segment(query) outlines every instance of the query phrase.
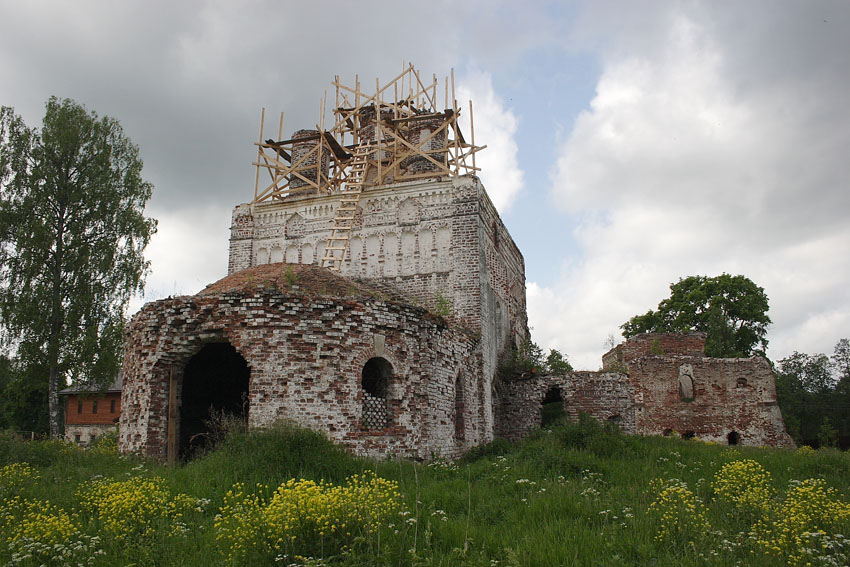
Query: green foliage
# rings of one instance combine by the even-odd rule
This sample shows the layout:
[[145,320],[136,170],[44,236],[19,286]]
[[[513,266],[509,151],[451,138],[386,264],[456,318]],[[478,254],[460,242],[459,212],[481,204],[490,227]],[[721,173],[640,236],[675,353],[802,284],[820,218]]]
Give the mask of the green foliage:
[[547,368],[550,373],[560,374],[574,371],[573,368],[569,362],[567,357],[557,350],[555,349],[551,349],[546,359],[546,364]]
[[10,107],[0,109],[0,300],[0,316],[7,335],[14,338],[19,361],[24,368],[39,367],[47,379],[51,435],[59,435],[60,410],[57,392],[67,381],[107,384],[116,376],[123,340],[124,311],[131,296],[141,291],[148,264],[142,253],[156,229],[156,221],[143,216],[153,186],[141,178],[142,165],[137,147],[131,143],[116,120],[98,116],[72,100],[49,99],[41,129],[30,129]]
[[379,539],[382,531],[387,531],[387,526],[398,520],[400,509],[398,483],[368,474],[351,476],[341,485],[304,479],[291,479],[281,484],[270,497],[265,497],[269,490],[268,486],[258,486],[256,490],[249,490],[241,483],[235,484],[227,493],[215,521],[216,539],[220,553],[225,557],[228,563],[269,564],[293,557],[334,555],[358,547],[365,547],[369,539]]
[[650,345],[650,354],[657,356],[663,356],[664,352],[659,339],[655,337]]
[[846,565],[850,559],[850,506],[848,502],[850,454],[804,448],[798,451],[723,446],[659,437],[630,437],[585,415],[514,444],[499,439],[456,462],[373,461],[351,457],[315,433],[283,425],[259,431],[233,433],[216,451],[190,463],[169,468],[155,462],[102,454],[54,442],[25,442],[0,434],[0,455],[19,457],[0,465],[0,565],[44,565],[229,567],[270,564],[335,567],[374,566],[526,566],[672,565],[782,567],[789,565]]
[[718,357],[745,357],[757,352],[764,352],[768,342],[766,337],[767,327],[771,322],[768,316],[768,298],[763,289],[744,276],[721,275],[715,277],[691,276],[670,285],[671,295],[659,303],[657,310],[633,317],[621,326],[625,338],[648,332],[682,332],[701,331],[707,334],[705,351],[707,356]]
[[563,401],[560,399],[553,401],[546,401],[545,398],[541,408],[541,427],[546,428],[565,422],[568,418],[568,415],[565,410]]
[[445,318],[451,316],[453,311],[453,307],[451,301],[440,293],[435,294],[435,313],[440,316]]
[[835,355],[828,357],[822,353],[812,355],[796,352],[776,363],[776,380],[777,398],[788,432],[798,444],[809,444],[817,446],[840,446],[846,449],[850,441],[850,414],[846,411],[850,401],[849,379],[847,373],[848,340],[840,339],[835,347]]
[[835,447],[838,439],[838,432],[832,425],[829,418],[825,417],[818,432],[818,440],[821,447]]
[[836,385],[831,371],[829,358],[822,354],[811,355],[795,352],[791,355],[782,359],[778,362],[781,374],[795,377],[801,389],[812,394],[828,392]]
[[47,408],[48,404],[47,390],[48,380],[48,370],[43,364],[33,363],[26,365],[19,364],[17,360],[10,360],[6,368],[8,373],[0,390],[0,426],[22,431],[34,432],[38,434],[43,434],[49,431]]
[[502,355],[499,367],[499,372],[503,379],[510,380],[525,376],[548,373],[560,374],[574,371],[566,356],[556,349],[550,349],[549,354],[544,357],[542,348],[530,340],[525,340],[518,347],[509,349]]
[[499,367],[499,372],[502,377],[509,380],[526,375],[531,375],[543,373],[545,369],[542,349],[536,344],[529,340],[524,340],[518,347],[510,348],[503,355]]

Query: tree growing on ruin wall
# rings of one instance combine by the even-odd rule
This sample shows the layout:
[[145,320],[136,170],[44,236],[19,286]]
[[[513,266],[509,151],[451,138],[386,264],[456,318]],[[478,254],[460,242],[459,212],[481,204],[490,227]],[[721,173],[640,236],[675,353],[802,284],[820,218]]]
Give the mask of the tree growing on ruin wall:
[[764,353],[768,343],[766,336],[767,328],[771,321],[767,314],[769,306],[768,298],[763,289],[743,275],[722,274],[716,277],[690,276],[672,284],[670,297],[661,301],[657,310],[633,317],[621,326],[625,338],[648,332],[684,332],[701,331],[706,333],[705,355],[712,357],[746,357],[756,353]]
[[156,221],[143,215],[153,186],[143,179],[139,152],[115,119],[97,116],[72,100],[49,99],[41,129],[30,128],[8,107],[0,108],[0,317],[6,342],[15,352],[19,363],[46,382],[51,436],[60,435],[61,415],[58,392],[68,381],[109,383],[118,371],[126,306],[131,296],[141,291],[148,265],[142,254],[156,228]]

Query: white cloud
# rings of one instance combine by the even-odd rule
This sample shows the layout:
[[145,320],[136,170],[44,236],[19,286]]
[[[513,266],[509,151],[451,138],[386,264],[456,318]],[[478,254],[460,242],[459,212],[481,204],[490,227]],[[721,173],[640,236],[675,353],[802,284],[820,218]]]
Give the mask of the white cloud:
[[[583,256],[565,265],[560,281],[548,288],[529,284],[529,317],[539,343],[567,350],[578,367],[598,368],[605,338],[631,316],[645,312],[669,294],[668,285],[682,277],[697,274],[742,273],[764,287],[771,300],[771,356],[782,357],[794,350],[831,350],[831,345],[848,333],[850,298],[846,283],[850,277],[850,232],[845,221],[850,202],[845,186],[850,173],[844,153],[850,145],[850,126],[839,95],[816,81],[805,84],[761,77],[758,86],[747,85],[737,53],[728,51],[725,38],[707,22],[671,9],[666,30],[655,42],[635,41],[632,49],[618,49],[606,56],[596,95],[562,146],[552,178],[553,198],[575,221],[574,236],[583,249]],[[822,65],[817,52],[812,53],[811,65]]]
[[144,298],[133,298],[129,307],[131,315],[145,303],[171,296],[195,294],[206,286],[227,275],[227,267],[229,244],[230,209],[208,206],[196,208],[188,214],[184,211],[151,210],[148,214],[159,220],[157,232],[146,250],[146,257],[151,263],[151,273],[147,280]]
[[467,141],[471,142],[471,131],[469,123],[469,100],[473,101],[473,115],[475,142],[478,146],[487,145],[485,149],[476,154],[476,166],[481,168],[480,176],[494,205],[501,214],[507,211],[523,187],[523,172],[519,167],[517,159],[518,149],[515,137],[518,125],[517,118],[511,109],[507,108],[502,98],[498,96],[493,87],[491,74],[478,70],[473,70],[462,78],[456,90],[456,94],[461,113],[459,121]]

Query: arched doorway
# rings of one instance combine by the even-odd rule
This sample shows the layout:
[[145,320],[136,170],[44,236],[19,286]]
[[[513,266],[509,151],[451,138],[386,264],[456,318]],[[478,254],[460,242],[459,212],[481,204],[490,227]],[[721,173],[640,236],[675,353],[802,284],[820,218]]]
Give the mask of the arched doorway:
[[740,437],[739,433],[735,431],[731,431],[727,436],[727,440],[729,445],[738,445],[740,441]]
[[560,388],[553,386],[548,389],[541,403],[541,427],[545,427],[553,425],[566,419],[566,412],[564,406],[564,402]]
[[393,375],[392,365],[384,357],[373,357],[367,361],[363,368],[361,380],[362,394],[362,425],[365,430],[384,430],[389,424],[388,391]]
[[217,423],[226,420],[247,423],[248,411],[248,391],[250,371],[246,361],[230,343],[211,343],[206,345],[188,361],[184,369],[181,393],[178,454],[182,458],[189,458],[201,450],[209,446],[215,435],[222,432],[215,430]]

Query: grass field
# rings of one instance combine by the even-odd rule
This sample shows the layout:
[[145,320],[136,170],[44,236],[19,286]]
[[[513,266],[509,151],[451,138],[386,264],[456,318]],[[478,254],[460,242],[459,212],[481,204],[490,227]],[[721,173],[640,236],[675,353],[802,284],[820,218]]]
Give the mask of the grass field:
[[784,450],[721,446],[657,437],[629,437],[584,417],[579,423],[560,423],[519,444],[497,441],[476,450],[457,463],[378,462],[350,457],[318,434],[286,426],[229,436],[216,450],[181,466],[171,467],[133,457],[118,456],[109,441],[86,451],[60,442],[25,442],[0,433],[0,565],[177,565],[210,567],[221,565],[416,565],[531,566],[700,565],[713,566],[850,565],[850,455],[836,451]]

